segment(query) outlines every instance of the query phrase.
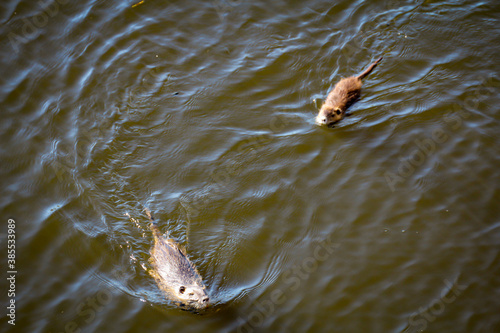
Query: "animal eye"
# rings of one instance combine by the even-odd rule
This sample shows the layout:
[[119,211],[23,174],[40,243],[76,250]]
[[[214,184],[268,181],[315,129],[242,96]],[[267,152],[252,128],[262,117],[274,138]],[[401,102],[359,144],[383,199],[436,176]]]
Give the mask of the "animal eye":
[[341,111],[340,110],[336,110],[336,114],[339,115],[341,114]]
[[194,293],[189,293],[189,296],[194,296]]
[[185,292],[185,287],[183,286],[182,285],[179,289],[179,293],[182,294]]

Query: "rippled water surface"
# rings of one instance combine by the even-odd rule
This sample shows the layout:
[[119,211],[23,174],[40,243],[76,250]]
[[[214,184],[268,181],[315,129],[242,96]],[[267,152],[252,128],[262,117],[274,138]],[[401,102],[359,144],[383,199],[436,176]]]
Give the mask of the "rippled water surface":
[[[236,0],[186,1],[11,0],[0,3],[0,89],[1,191],[2,313],[1,332],[496,332],[500,332],[500,112],[500,8],[497,1],[258,1]],[[208,287],[213,306],[202,315],[183,311],[166,300],[147,271],[151,268],[148,255],[153,241],[143,207],[153,210],[162,230],[184,246]],[[332,128],[318,127],[313,120],[324,97],[340,78],[358,74],[380,55],[385,58],[365,80],[361,99],[349,109],[349,116]],[[8,296],[8,219],[16,221],[15,298]],[[8,323],[9,300],[15,299],[15,326]]]

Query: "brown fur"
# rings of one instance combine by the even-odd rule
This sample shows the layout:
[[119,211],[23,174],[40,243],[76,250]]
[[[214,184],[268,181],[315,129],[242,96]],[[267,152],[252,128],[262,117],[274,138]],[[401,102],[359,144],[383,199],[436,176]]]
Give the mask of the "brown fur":
[[150,262],[154,268],[148,272],[155,279],[160,289],[164,292],[165,296],[184,309],[189,310],[196,311],[204,309],[209,306],[209,297],[207,293],[201,277],[196,268],[188,258],[184,249],[177,244],[174,240],[163,237],[148,208],[145,209],[147,215],[150,220],[150,227],[154,236],[154,245],[150,252],[151,256]]
[[327,125],[335,123],[343,118],[348,107],[354,103],[359,98],[361,91],[362,82],[361,80],[367,76],[383,58],[381,57],[369,66],[364,72],[357,76],[352,76],[347,78],[341,79],[329,93],[316,118],[316,123],[323,125]]

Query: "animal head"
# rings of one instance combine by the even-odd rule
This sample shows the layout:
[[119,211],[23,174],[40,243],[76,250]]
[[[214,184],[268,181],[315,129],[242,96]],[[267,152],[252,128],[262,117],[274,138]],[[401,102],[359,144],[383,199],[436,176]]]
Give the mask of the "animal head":
[[197,310],[206,308],[209,304],[209,297],[206,292],[204,287],[201,287],[197,285],[179,285],[173,290],[178,300],[184,307]]
[[335,108],[331,106],[324,104],[323,104],[316,118],[316,123],[322,125],[328,125],[336,122],[342,119],[344,115],[344,112],[339,108]]

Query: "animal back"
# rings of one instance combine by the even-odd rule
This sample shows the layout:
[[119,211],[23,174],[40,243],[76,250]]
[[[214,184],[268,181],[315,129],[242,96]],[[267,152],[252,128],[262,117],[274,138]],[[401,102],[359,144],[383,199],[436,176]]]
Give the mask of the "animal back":
[[173,241],[161,237],[155,238],[155,244],[153,249],[151,252],[154,269],[164,284],[176,283],[187,284],[197,284],[201,283],[201,278],[191,262]]
[[340,107],[338,108],[344,109],[351,105],[358,97],[359,99],[362,84],[360,80],[355,77],[350,77],[340,80],[336,85],[332,91],[327,97],[327,101],[335,107]]

